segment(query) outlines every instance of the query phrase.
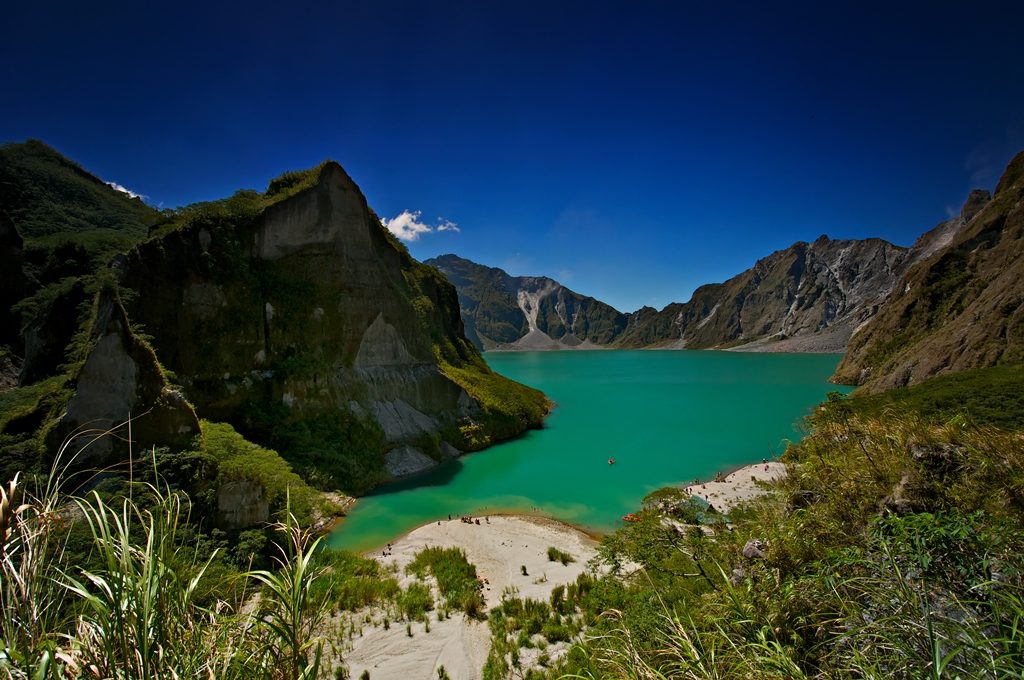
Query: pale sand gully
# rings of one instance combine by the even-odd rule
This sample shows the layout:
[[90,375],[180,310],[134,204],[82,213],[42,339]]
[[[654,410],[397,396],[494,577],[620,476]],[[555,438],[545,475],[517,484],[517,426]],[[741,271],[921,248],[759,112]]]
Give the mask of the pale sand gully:
[[719,512],[728,513],[740,503],[751,499],[766,492],[759,483],[782,479],[786,474],[786,467],[782,462],[768,461],[760,464],[749,465],[739,469],[724,477],[723,481],[713,481],[692,484],[683,488],[689,493],[705,499]]
[[[427,524],[394,541],[388,550],[377,550],[367,554],[387,565],[397,565],[401,586],[405,587],[413,580],[404,571],[417,552],[428,546],[462,548],[485,584],[482,591],[488,608],[498,605],[506,588],[517,589],[519,597],[548,600],[553,587],[574,582],[596,552],[597,540],[577,528],[548,518],[514,515],[481,515],[468,524],[457,517]],[[444,666],[451,678],[478,680],[490,647],[490,631],[486,621],[467,620],[462,614],[453,612],[447,620],[439,621],[431,615],[429,633],[422,621],[411,624],[413,637],[409,638],[404,623],[394,622],[387,631],[380,625],[366,625],[343,654],[351,678],[357,678],[367,669],[372,680],[436,680],[439,666]],[[726,476],[723,481],[691,485],[684,488],[692,494],[705,498],[722,512],[729,512],[740,502],[765,492],[756,482],[778,479],[785,475],[785,466],[777,461],[743,467]],[[550,546],[573,555],[576,561],[566,565],[548,560],[547,551]],[[528,575],[521,574],[524,565]]]
[[[485,584],[482,590],[488,609],[498,604],[506,588],[516,588],[520,597],[547,600],[555,586],[574,582],[596,552],[597,541],[580,530],[557,521],[539,517],[483,515],[466,524],[458,518],[427,524],[394,541],[384,557],[379,550],[367,555],[387,564],[397,564],[403,588],[412,580],[403,571],[417,552],[428,546],[462,548]],[[364,670],[369,670],[371,679],[436,680],[438,667],[444,665],[451,678],[478,679],[490,647],[490,632],[487,622],[467,621],[462,614],[453,613],[449,619],[438,621],[431,615],[429,634],[422,622],[412,623],[413,637],[409,637],[403,624],[394,623],[387,631],[381,626],[368,627],[352,641],[352,648],[344,656],[352,678],[358,678]],[[548,560],[548,547],[554,547],[573,556],[576,560],[566,565]],[[521,572],[525,565],[527,576]]]

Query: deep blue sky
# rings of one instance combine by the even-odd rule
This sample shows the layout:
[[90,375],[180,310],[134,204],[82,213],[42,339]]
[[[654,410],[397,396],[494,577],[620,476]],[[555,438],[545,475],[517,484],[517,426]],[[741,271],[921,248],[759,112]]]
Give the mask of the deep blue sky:
[[344,165],[382,217],[421,210],[423,222],[454,221],[462,231],[429,232],[408,245],[419,259],[450,251],[516,274],[545,274],[625,310],[686,300],[698,284],[729,278],[774,250],[826,233],[835,238],[878,236],[904,245],[957,209],[972,186],[992,188],[1007,160],[1024,146],[1024,3],[820,3],[475,1],[410,3],[373,0],[368,2],[298,3],[165,3],[157,10],[140,3],[20,3],[4,9],[0,29],[0,140],[43,139],[106,180],[119,182],[164,208],[224,196],[241,187],[263,188],[274,175],[334,158]]

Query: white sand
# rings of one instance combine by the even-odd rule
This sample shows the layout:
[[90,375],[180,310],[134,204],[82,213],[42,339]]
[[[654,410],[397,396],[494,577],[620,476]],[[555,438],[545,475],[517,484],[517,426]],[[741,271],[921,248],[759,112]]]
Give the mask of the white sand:
[[710,481],[703,484],[695,484],[685,487],[685,492],[707,499],[719,512],[728,513],[740,502],[748,500],[764,493],[764,489],[757,484],[758,481],[763,482],[784,478],[787,470],[782,462],[771,462],[746,466],[730,474],[721,482]]
[[[425,525],[394,541],[388,557],[378,552],[369,555],[386,564],[397,564],[404,586],[410,581],[403,571],[419,550],[429,546],[462,548],[482,579],[489,581],[483,592],[488,609],[498,604],[506,588],[516,588],[520,597],[547,600],[554,586],[574,582],[596,552],[596,541],[573,527],[549,519],[519,516],[489,516],[489,523],[481,516],[480,525],[463,523],[458,519]],[[422,622],[412,623],[413,637],[408,637],[404,622],[392,622],[389,630],[368,626],[352,643],[352,650],[344,655],[353,679],[368,669],[372,680],[436,680],[438,667],[444,665],[452,679],[478,679],[490,647],[490,634],[487,622],[466,621],[462,615],[453,613],[449,619],[439,622],[432,611],[428,634]],[[546,551],[550,545],[570,554],[577,560],[566,565],[548,560]],[[525,566],[528,576],[522,576],[521,566]]]
[[[574,582],[596,552],[596,541],[579,530],[553,520],[524,516],[489,516],[489,522],[480,516],[480,525],[463,523],[458,519],[427,524],[394,541],[386,557],[378,551],[367,555],[387,565],[396,564],[403,588],[413,580],[403,572],[419,550],[429,546],[462,548],[476,568],[479,577],[488,581],[483,591],[488,609],[498,604],[506,588],[514,588],[521,597],[546,600],[555,586]],[[453,612],[448,620],[438,621],[436,611],[430,613],[430,632],[426,632],[424,622],[412,622],[413,637],[408,637],[405,621],[392,621],[387,631],[381,625],[363,624],[363,632],[354,639],[344,657],[352,678],[357,678],[368,669],[372,680],[436,680],[438,667],[443,665],[454,680],[477,680],[490,648],[490,631],[487,623],[467,619],[460,613]],[[729,512],[739,503],[765,492],[756,482],[778,479],[785,475],[785,466],[776,461],[743,467],[721,481],[686,486],[687,493],[704,497],[722,512]],[[549,545],[575,556],[576,561],[564,566],[546,558]],[[525,566],[528,576],[522,576],[521,566]],[[383,617],[378,613],[373,618],[378,621]]]
[[364,628],[364,633],[353,640],[351,650],[343,656],[353,680],[360,677],[364,670],[369,670],[371,680],[437,680],[437,668],[443,665],[452,679],[478,679],[490,649],[490,631],[487,621],[467,620],[463,613],[453,613],[445,621],[437,621],[433,611],[429,616],[430,631],[426,632],[424,622],[412,622],[413,638],[407,635],[405,622],[393,621],[387,631],[381,626]]

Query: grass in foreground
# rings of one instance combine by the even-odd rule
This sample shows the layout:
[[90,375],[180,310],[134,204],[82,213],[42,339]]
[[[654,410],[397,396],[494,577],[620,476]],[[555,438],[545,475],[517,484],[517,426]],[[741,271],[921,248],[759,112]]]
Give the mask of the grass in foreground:
[[[718,523],[685,529],[666,522],[660,504],[649,504],[638,513],[640,519],[604,539],[600,560],[619,575],[590,580],[574,595],[552,603],[565,616],[584,622],[586,638],[546,667],[514,668],[524,645],[507,631],[496,640],[488,677],[683,678],[1018,678],[1024,666],[1024,441],[1020,436],[958,416],[937,423],[943,402],[920,400],[918,408],[897,409],[895,398],[877,412],[858,399],[834,399],[810,419],[808,438],[786,451],[789,478],[775,485],[775,494],[756,500],[732,514],[732,530]],[[618,571],[629,563],[642,565],[639,571]],[[961,387],[979,378],[963,375]],[[912,397],[930,393],[910,390]],[[953,392],[957,383],[943,382]]]

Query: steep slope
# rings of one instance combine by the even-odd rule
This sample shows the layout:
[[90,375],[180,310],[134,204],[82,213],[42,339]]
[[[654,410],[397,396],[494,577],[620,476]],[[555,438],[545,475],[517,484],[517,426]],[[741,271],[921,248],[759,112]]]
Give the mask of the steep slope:
[[146,224],[158,214],[139,199],[116,190],[42,142],[34,139],[22,143],[0,145],[0,205],[18,227],[25,240],[60,234],[63,238],[73,234],[104,231],[141,237],[146,235]]
[[23,240],[7,214],[0,210],[0,346],[20,348],[19,319],[12,307],[24,297],[27,282],[23,270]]
[[855,327],[873,314],[909,261],[908,250],[879,239],[835,241],[823,236],[812,243],[800,242],[758,261],[754,267],[725,282],[699,287],[688,303],[673,303],[659,311],[646,307],[626,315],[592,298],[584,297],[545,277],[512,277],[499,269],[486,267],[449,254],[427,262],[444,272],[456,287],[468,335],[484,349],[553,349],[576,346],[683,348],[727,347],[763,351],[842,351]]
[[288,174],[272,183],[266,194],[243,190],[227,200],[187,207],[116,264],[130,318],[144,326],[163,365],[171,370],[202,417],[233,423],[247,437],[280,450],[304,472],[360,493],[389,476],[419,471],[460,450],[476,449],[539,425],[547,406],[542,394],[492,373],[463,334],[455,290],[436,270],[416,262],[382,226],[356,185],[338,164],[329,161],[312,171]]
[[127,249],[146,237],[148,226],[160,219],[159,213],[142,202],[116,190],[40,141],[30,140],[24,143],[0,145],[0,254],[0,264],[4,269],[4,327],[0,332],[0,345],[7,345],[14,356],[22,357],[19,381],[24,386],[58,374],[72,336],[85,320],[79,313],[89,298],[85,291],[95,271],[104,268],[111,256]]
[[812,243],[799,242],[759,261],[750,269],[723,283],[706,285],[697,289],[688,303],[670,305],[659,312],[639,315],[618,342],[623,345],[686,348],[729,347],[747,349],[785,351],[841,351],[854,328],[872,313],[873,306],[887,294],[907,259],[907,250],[879,239],[835,240],[822,236]]
[[482,349],[550,349],[611,344],[626,328],[628,316],[591,297],[583,296],[546,277],[512,277],[501,269],[489,267],[449,254],[424,262],[442,271],[456,288],[467,337]]
[[906,272],[876,317],[852,337],[849,350],[834,376],[835,381],[862,385],[867,393],[916,383],[937,374],[1024,360],[1024,240],[1024,151],[1011,160],[990,202],[973,193],[961,216],[963,223],[945,244]]
[[[199,422],[193,409],[180,392],[172,388],[151,347],[134,332],[122,306],[112,288],[105,285],[97,296],[82,352],[82,358],[71,371],[74,391],[58,419],[49,426],[45,436],[50,451],[57,451],[65,440],[70,442],[69,451],[82,450],[77,463],[111,464],[155,446],[167,446],[176,449],[186,449],[200,432]],[[130,427],[120,425],[130,418],[134,419]],[[116,436],[97,436],[109,431]]]

